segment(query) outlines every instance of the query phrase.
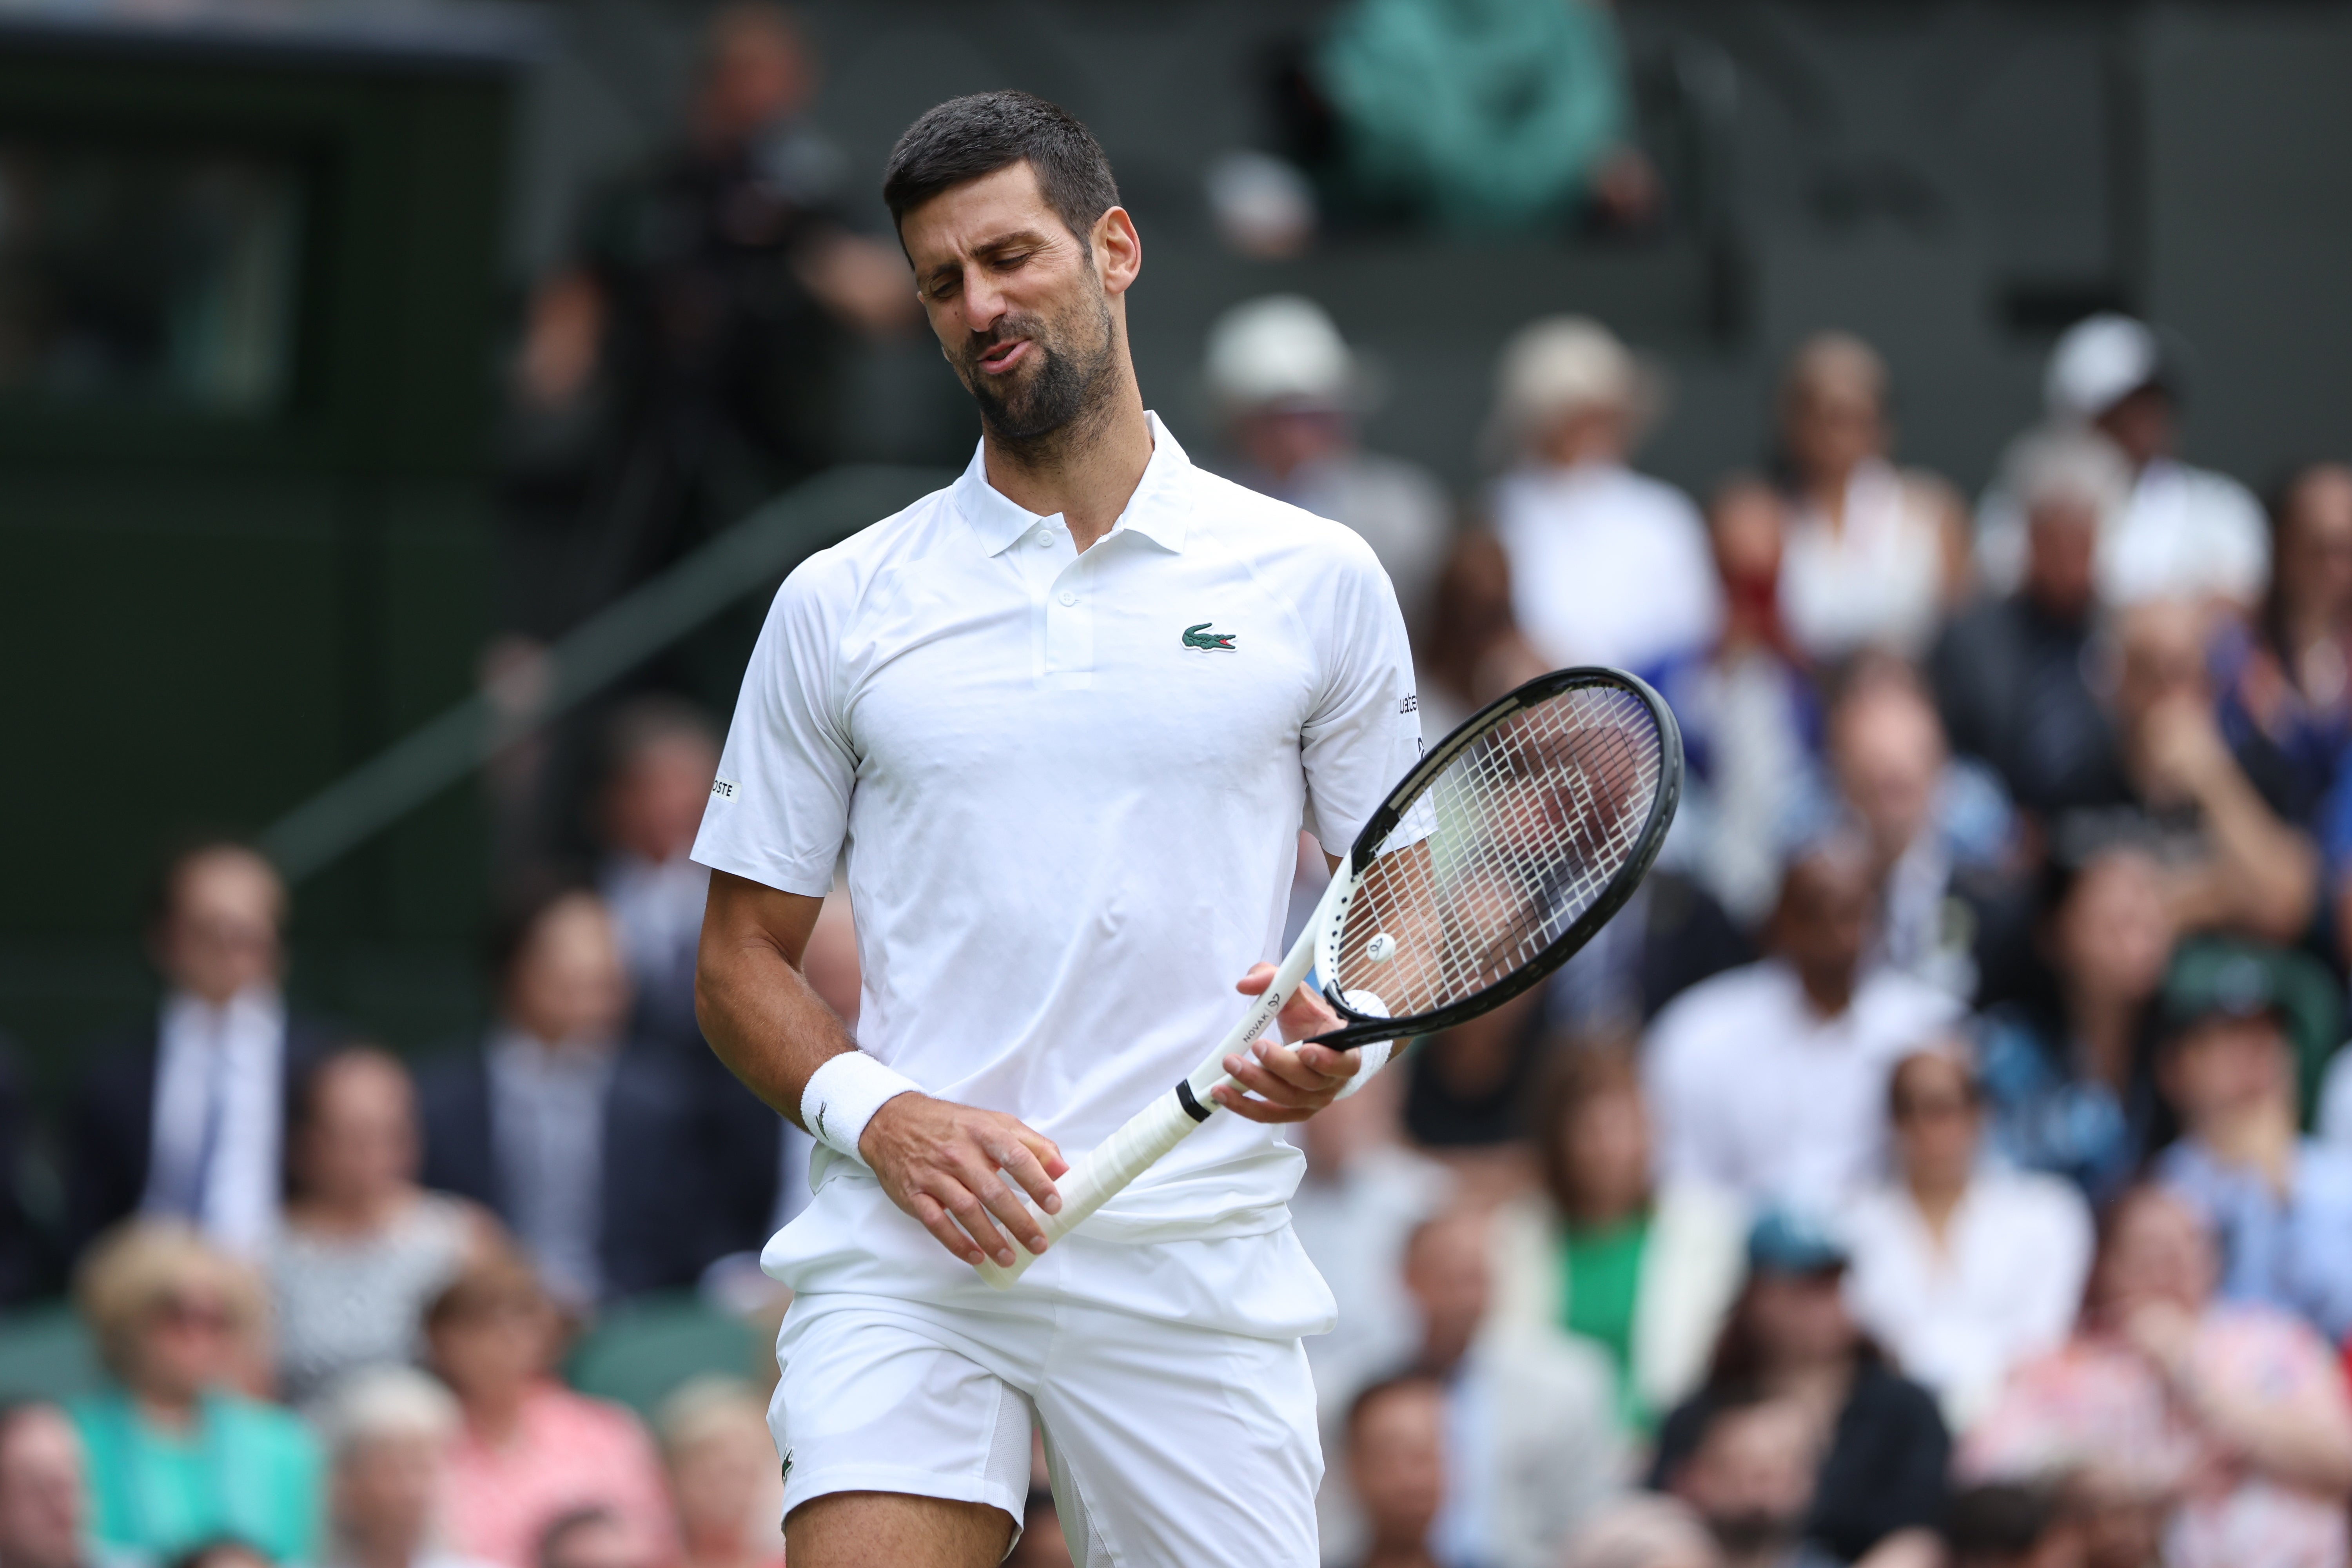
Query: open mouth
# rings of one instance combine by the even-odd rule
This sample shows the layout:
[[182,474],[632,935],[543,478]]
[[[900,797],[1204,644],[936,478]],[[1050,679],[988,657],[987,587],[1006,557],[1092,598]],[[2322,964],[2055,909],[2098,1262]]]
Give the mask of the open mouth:
[[1001,374],[1010,370],[1024,357],[1032,345],[1028,339],[1015,339],[991,347],[977,362],[980,369],[989,374]]

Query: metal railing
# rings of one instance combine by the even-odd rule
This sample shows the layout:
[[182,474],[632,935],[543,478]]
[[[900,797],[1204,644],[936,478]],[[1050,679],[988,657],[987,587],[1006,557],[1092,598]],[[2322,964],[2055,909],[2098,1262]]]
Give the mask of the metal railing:
[[489,762],[499,750],[591,698],[752,592],[768,587],[804,557],[898,510],[953,478],[939,469],[856,465],[835,469],[798,486],[592,616],[548,647],[535,689],[522,700],[480,691],[457,702],[278,818],[257,841],[290,883],[301,881],[331,865]]

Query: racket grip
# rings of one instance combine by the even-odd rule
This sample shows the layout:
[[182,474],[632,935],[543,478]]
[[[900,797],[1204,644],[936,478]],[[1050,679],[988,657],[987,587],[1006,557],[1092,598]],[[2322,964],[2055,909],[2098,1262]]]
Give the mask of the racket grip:
[[[1134,1116],[1104,1143],[1090,1152],[1057,1185],[1064,1202],[1059,1211],[1049,1215],[1034,1210],[1049,1244],[1059,1241],[1202,1124],[1187,1110],[1179,1093],[1173,1089]],[[975,1268],[995,1289],[1009,1289],[1037,1258],[1014,1240],[1015,1261],[1008,1268],[985,1258]]]

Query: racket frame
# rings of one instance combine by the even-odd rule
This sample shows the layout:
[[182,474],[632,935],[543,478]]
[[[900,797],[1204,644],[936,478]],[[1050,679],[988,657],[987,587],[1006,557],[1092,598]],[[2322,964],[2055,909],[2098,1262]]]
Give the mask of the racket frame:
[[[1217,1107],[1213,1096],[1216,1087],[1244,1088],[1223,1067],[1226,1057],[1245,1052],[1276,1016],[1320,959],[1328,1003],[1345,1021],[1342,1027],[1313,1041],[1337,1050],[1449,1028],[1496,1007],[1550,975],[1622,908],[1654,864],[1679,804],[1684,769],[1681,733],[1670,709],[1652,688],[1626,671],[1578,666],[1538,677],[1489,703],[1451,731],[1402,778],[1360,831],[1270,983],[1215,1050],[1185,1078],[1078,1161],[1057,1185],[1063,1207],[1048,1215],[1023,1195],[1049,1244],[1060,1240],[1208,1120]],[[1578,687],[1603,685],[1629,691],[1648,706],[1660,741],[1659,783],[1633,851],[1591,906],[1526,966],[1449,1006],[1400,1017],[1378,1017],[1349,1008],[1335,981],[1347,910],[1375,860],[1380,846],[1447,764],[1515,712]],[[975,1269],[991,1286],[1008,1289],[1037,1258],[1013,1239],[1014,1262],[1007,1267],[985,1258]]]

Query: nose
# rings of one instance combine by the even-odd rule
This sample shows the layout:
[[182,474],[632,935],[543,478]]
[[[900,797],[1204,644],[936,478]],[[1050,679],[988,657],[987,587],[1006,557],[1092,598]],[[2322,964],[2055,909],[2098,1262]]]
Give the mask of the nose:
[[960,300],[960,312],[967,330],[976,335],[988,333],[1009,310],[1009,303],[1001,287],[989,278],[984,268],[967,269]]

